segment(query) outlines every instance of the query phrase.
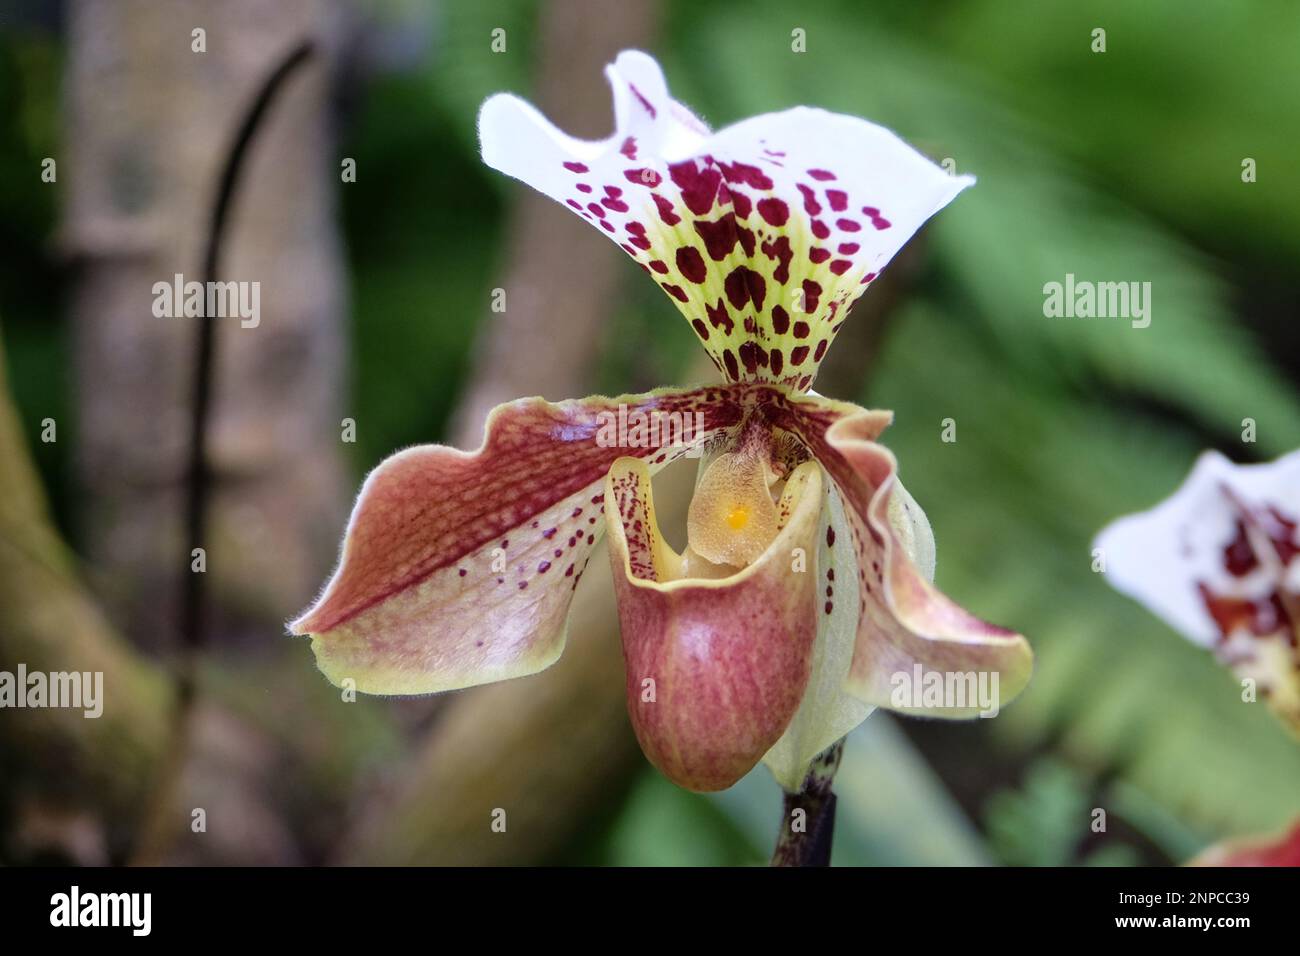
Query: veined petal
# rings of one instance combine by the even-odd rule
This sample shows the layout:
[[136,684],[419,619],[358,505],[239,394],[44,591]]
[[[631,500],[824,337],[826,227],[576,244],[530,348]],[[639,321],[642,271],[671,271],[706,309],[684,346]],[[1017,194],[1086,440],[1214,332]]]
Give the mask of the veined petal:
[[[824,467],[843,497],[860,589],[856,643],[845,689],[865,702],[900,712],[950,718],[992,715],[1024,688],[1032,670],[1032,654],[1023,636],[975,618],[936,589],[909,555],[909,545],[919,557],[930,547],[923,525],[909,516],[910,507],[904,503],[902,515],[892,501],[897,484],[897,463],[892,453],[874,441],[892,419],[889,412],[866,411],[850,404],[805,396],[769,405],[774,426],[798,435]],[[825,533],[832,544],[843,532],[828,524]],[[833,598],[824,611],[833,612]]]
[[606,70],[614,92],[616,132],[604,141],[586,142],[565,135],[525,102],[504,94],[485,102],[479,124],[484,162],[549,195],[598,227],[634,258],[675,301],[723,374],[730,380],[774,382],[805,391],[853,302],[920,226],[974,180],[951,176],[886,129],[857,118],[805,107],[754,117],[712,133],[669,94],[658,64],[644,53],[628,51]]
[[352,678],[358,691],[381,694],[417,694],[449,690],[533,673],[550,665],[561,653],[569,604],[592,547],[603,530],[604,478],[614,460],[628,455],[654,470],[707,444],[726,439],[743,416],[743,390],[719,387],[694,390],[661,389],[647,394],[551,403],[535,397],[498,406],[489,416],[483,446],[471,453],[439,445],[420,446],[394,454],[369,475],[359,495],[344,539],[339,567],[317,603],[289,626],[294,634],[310,634],[319,667],[336,685]]
[[798,707],[807,682],[817,624],[816,574],[808,564],[815,542],[822,499],[821,467],[808,461],[791,472],[777,506],[781,526],[765,552],[741,571],[719,579],[678,578],[682,560],[662,539],[655,519],[649,471],[639,459],[620,459],[611,470],[606,483],[606,515],[626,665],[628,710],[643,751],[655,766],[680,786],[701,792],[726,788],[748,772],[780,737]]
[[[829,528],[831,532],[820,536],[817,566],[820,577],[819,594],[825,594],[831,612],[820,614],[809,683],[799,710],[776,745],[763,758],[778,783],[787,791],[798,792],[817,756],[864,721],[875,708],[846,690],[857,640],[861,590],[849,516],[835,483],[827,481],[824,488],[825,499],[819,527]],[[927,518],[903,485],[896,482],[888,516],[908,557],[929,582],[933,580],[935,561],[934,537]]]
[[1292,732],[1300,734],[1300,538],[1300,452],[1294,452],[1270,464],[1238,466],[1217,452],[1204,452],[1179,491],[1151,510],[1122,518],[1103,530],[1095,543],[1105,561],[1105,575],[1112,586],[1134,598],[1194,642],[1209,649],[1240,678],[1254,679],[1260,695]]
[[[859,725],[875,708],[845,690],[854,651],[859,615],[859,584],[856,573],[856,558],[847,532],[829,536],[824,533],[817,534],[818,599],[829,590],[832,596],[825,597],[830,613],[820,603],[816,609],[817,635],[813,649],[808,686],[797,711],[779,740],[763,757],[764,763],[784,790],[798,793],[816,756]],[[841,494],[832,482],[825,481],[823,490],[824,500],[818,528],[848,528]]]

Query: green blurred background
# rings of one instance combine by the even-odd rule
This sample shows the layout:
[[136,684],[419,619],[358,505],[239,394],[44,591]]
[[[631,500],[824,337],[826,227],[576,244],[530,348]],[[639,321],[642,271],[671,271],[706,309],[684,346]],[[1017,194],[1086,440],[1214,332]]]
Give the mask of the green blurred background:
[[[842,770],[836,864],[1155,864],[1184,861],[1218,838],[1278,830],[1300,813],[1300,750],[1262,706],[1240,703],[1236,682],[1210,659],[1091,572],[1090,538],[1109,520],[1167,496],[1205,446],[1241,461],[1266,460],[1300,445],[1300,189],[1295,187],[1300,139],[1300,11],[1293,2],[910,2],[665,0],[652,46],[676,95],[714,126],[804,102],[871,118],[980,180],[922,234],[916,272],[881,332],[880,350],[850,399],[896,411],[886,439],[938,537],[938,586],[974,612],[1027,634],[1038,657],[1033,683],[997,720],[956,725],[873,716],[851,738]],[[478,162],[474,122],[480,101],[502,88],[531,95],[543,7],[531,2],[388,2],[357,6],[374,31],[408,39],[415,52],[370,69],[347,88],[338,154],[357,159],[358,182],[338,187],[350,293],[349,413],[365,425],[347,452],[354,479],[401,445],[443,439],[473,368],[473,345],[509,246],[510,210],[523,191]],[[32,185],[42,157],[59,154],[64,39],[57,17],[27,16],[0,37],[0,306],[12,391],[29,438],[45,416],[72,417],[75,388],[62,315],[64,273],[50,250],[59,224],[60,192]],[[759,864],[771,851],[780,793],[761,767],[734,789],[711,798],[679,791],[642,764],[535,862],[624,864]],[[617,391],[683,380],[694,357],[688,327],[621,257],[617,299],[610,302],[592,390]],[[386,701],[363,701],[334,713],[325,749],[347,751],[327,771],[347,779],[327,821],[296,827],[306,859],[324,859],[356,793],[402,764],[413,731]],[[1081,279],[1151,282],[1152,325],[1134,330],[1125,320],[1044,318],[1042,286],[1069,273]],[[279,693],[282,673],[318,683],[304,646],[291,643],[292,666],[267,672],[256,653],[215,666],[210,686],[236,710],[291,709],[299,696],[326,696],[324,686]],[[30,443],[60,526],[80,551],[72,442]],[[511,37],[508,54],[493,53],[488,35],[499,26]],[[1093,807],[1108,811],[1104,834],[1089,829]],[[793,28],[806,30],[807,53],[790,52]],[[943,419],[956,419],[957,442],[940,442]],[[1256,420],[1258,441],[1241,441],[1243,418]],[[1242,182],[1243,159],[1256,160],[1258,182]],[[1106,29],[1106,52],[1091,51],[1096,27]]]

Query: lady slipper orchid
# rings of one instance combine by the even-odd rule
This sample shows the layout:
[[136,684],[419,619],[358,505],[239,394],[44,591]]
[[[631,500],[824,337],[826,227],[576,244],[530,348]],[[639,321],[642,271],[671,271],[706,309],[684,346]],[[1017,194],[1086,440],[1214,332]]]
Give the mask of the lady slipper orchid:
[[[290,629],[310,636],[319,667],[329,679],[374,694],[423,694],[537,673],[561,655],[570,600],[599,536],[608,531],[625,658],[628,711],[646,756],[674,782],[698,791],[727,788],[764,758],[782,786],[797,791],[813,759],[880,706],[943,717],[974,717],[976,702],[897,701],[898,674],[987,672],[1006,701],[1026,684],[1033,659],[1024,638],[974,618],[932,587],[934,541],[924,514],[899,483],[894,455],[876,441],[892,416],[810,394],[816,371],[851,305],[911,234],[972,181],[948,175],[885,129],[859,119],[804,107],[758,117],[713,132],[669,95],[657,63],[644,53],[624,52],[609,69],[617,131],[601,143],[570,138],[515,96],[494,95],[482,107],[479,125],[484,162],[556,199],[618,243],[675,300],[725,379],[724,384],[555,403],[526,398],[493,409],[482,446],[472,454],[433,444],[397,452],[368,476],[349,522],[338,569],[317,602]],[[656,522],[651,475],[687,455],[703,458],[682,553],[667,545]]]
[[1152,510],[1122,518],[1103,530],[1095,543],[1105,561],[1106,577],[1115,588],[1133,597],[1195,643],[1212,650],[1240,679],[1253,681],[1260,695],[1290,730],[1300,736],[1300,533],[1300,451],[1268,464],[1238,466],[1215,451],[1203,453],[1180,490]]

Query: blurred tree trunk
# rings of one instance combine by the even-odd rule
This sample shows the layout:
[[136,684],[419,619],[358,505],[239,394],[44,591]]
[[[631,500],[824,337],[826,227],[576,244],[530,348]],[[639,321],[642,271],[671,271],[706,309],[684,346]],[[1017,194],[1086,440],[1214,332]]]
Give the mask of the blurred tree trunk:
[[245,329],[238,318],[219,319],[210,458],[215,479],[206,567],[223,633],[238,625],[266,640],[328,573],[347,504],[339,431],[318,425],[342,418],[345,292],[334,196],[340,177],[329,110],[330,64],[346,27],[342,6],[331,0],[115,0],[76,0],[71,4],[65,148],[59,160],[66,194],[63,242],[75,265],[70,307],[79,390],[77,467],[86,551],[113,617],[132,637],[152,645],[174,643],[177,585],[190,560],[180,521],[196,319],[154,317],[152,286],[180,275],[200,282],[202,248],[221,164],[252,96],[287,50],[306,35],[318,41],[317,61],[289,83],[257,135],[234,202],[220,279],[260,283],[260,324]]
[[[617,795],[643,763],[625,712],[621,647],[608,562],[600,546],[575,597],[566,650],[560,662],[536,677],[477,688],[447,698],[431,728],[392,785],[360,809],[356,828],[337,857],[341,862],[378,864],[531,863],[547,860],[599,812],[617,804]],[[472,380],[454,418],[453,439],[461,448],[478,446],[488,410],[502,402],[534,393],[556,400],[588,394],[606,325],[614,314],[620,280],[634,271],[606,238],[541,195],[519,185],[501,287],[507,291],[507,310],[485,323]],[[598,13],[583,0],[556,0],[541,7],[538,104],[560,127],[580,137],[603,138],[612,132],[611,92],[598,78],[621,49],[650,46],[658,18],[658,3],[644,0],[602,6]],[[674,501],[684,516],[692,475],[682,471],[658,501],[665,521],[672,520]],[[492,833],[490,826],[494,808],[507,810],[507,834]]]
[[[67,834],[84,834],[64,849],[78,861],[103,863],[109,848],[124,841],[136,823],[153,771],[166,746],[172,696],[167,679],[119,638],[77,578],[71,555],[53,527],[41,487],[8,392],[3,346],[0,342],[0,609],[0,671],[16,674],[20,663],[30,672],[102,672],[102,716],[91,720],[79,709],[6,709],[0,724],[0,775],[16,805],[10,808],[14,827],[6,836],[6,856],[17,859],[63,842]],[[29,825],[42,832],[23,833]]]

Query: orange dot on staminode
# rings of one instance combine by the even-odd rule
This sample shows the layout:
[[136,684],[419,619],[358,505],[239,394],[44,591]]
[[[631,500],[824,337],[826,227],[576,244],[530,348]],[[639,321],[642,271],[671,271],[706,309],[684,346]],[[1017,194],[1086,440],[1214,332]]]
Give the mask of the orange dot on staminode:
[[734,508],[727,514],[726,521],[729,526],[734,530],[741,530],[748,524],[749,518],[749,513],[746,508],[738,506]]

